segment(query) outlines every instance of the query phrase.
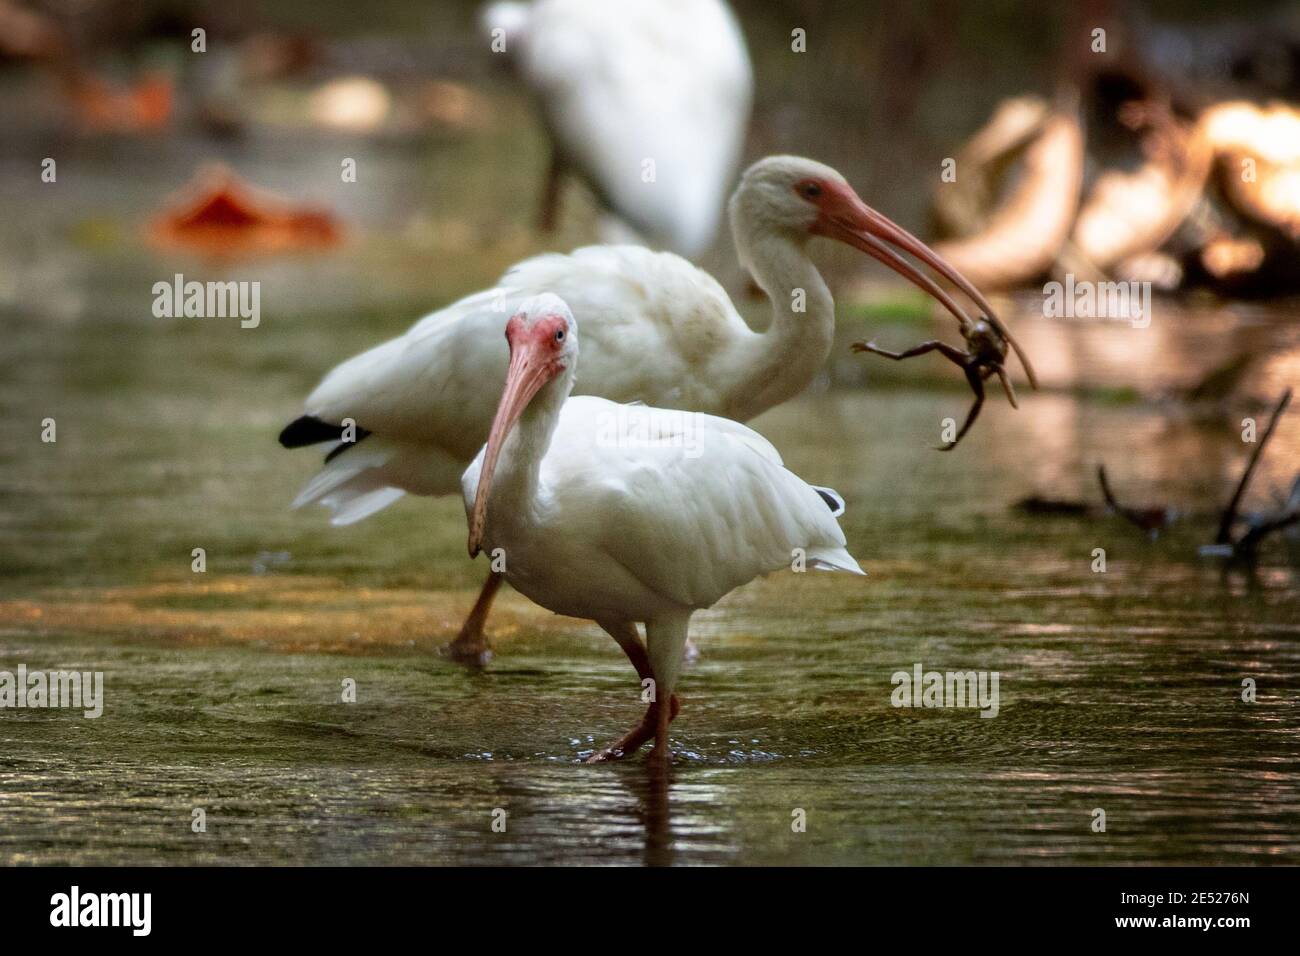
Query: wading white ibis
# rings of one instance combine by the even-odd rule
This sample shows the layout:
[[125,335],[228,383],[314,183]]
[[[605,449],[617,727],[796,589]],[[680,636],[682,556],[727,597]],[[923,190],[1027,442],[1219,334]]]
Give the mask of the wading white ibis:
[[494,51],[504,56],[536,100],[552,146],[550,167],[543,190],[540,225],[549,231],[555,224],[560,187],[567,172],[584,180],[605,207],[647,239],[690,257],[709,247],[740,160],[752,97],[752,72],[742,33],[722,0],[536,0],[530,3],[501,2],[488,5],[481,17]]
[[[504,562],[504,577],[518,590],[552,612],[594,620],[620,644],[643,682],[653,680],[652,701],[641,723],[591,760],[629,755],[653,735],[655,759],[667,760],[668,726],[680,707],[675,690],[691,616],[759,575],[791,566],[800,555],[810,568],[862,573],[836,520],[844,504],[834,492],[809,485],[784,467],[779,454],[761,435],[734,421],[699,413],[618,404],[596,397],[569,397],[579,362],[578,327],[566,304],[547,293],[524,302],[505,325],[510,358],[505,383],[487,441],[462,478],[471,558],[484,549]],[[645,624],[644,645],[635,627]]]
[[[750,329],[715,279],[680,257],[635,246],[599,246],[531,258],[509,269],[494,288],[475,293],[419,321],[410,331],[336,366],[307,398],[303,415],[282,430],[280,441],[286,448],[333,442],[324,467],[303,489],[294,505],[317,501],[333,509],[334,524],[356,522],[410,492],[427,496],[457,493],[461,474],[486,439],[509,356],[501,331],[522,300],[549,290],[563,298],[583,324],[585,353],[576,391],[613,400],[704,412],[743,422],[801,392],[825,362],[834,339],[834,302],[806,248],[818,235],[844,242],[873,256],[936,298],[964,324],[970,321],[950,296],[896,250],[912,254],[962,290],[1003,331],[991,308],[975,288],[919,240],[865,204],[836,170],[810,159],[776,155],[749,167],[729,203],[732,231],[741,260],[771,301],[772,321],[763,333]],[[501,579],[491,574],[451,651],[456,656],[475,661],[487,653],[482,626]]]

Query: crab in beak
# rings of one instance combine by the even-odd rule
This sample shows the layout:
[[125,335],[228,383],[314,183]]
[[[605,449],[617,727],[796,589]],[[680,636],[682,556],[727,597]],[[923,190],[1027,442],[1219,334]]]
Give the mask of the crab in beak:
[[[810,230],[813,234],[834,239],[856,248],[879,261],[933,297],[958,320],[964,336],[980,321],[987,323],[1016,354],[1032,387],[1037,388],[1036,377],[1028,358],[982,294],[959,272],[919,239],[862,201],[850,187],[825,184],[825,196],[818,203],[819,215]],[[906,252],[933,270],[970,298],[983,313],[980,320],[972,320],[937,282],[906,259],[900,252]]]
[[[812,234],[835,239],[870,255],[933,297],[957,319],[966,347],[962,350],[934,340],[900,353],[887,351],[871,343],[853,343],[853,351],[879,354],[897,360],[936,350],[962,368],[976,398],[957,437],[939,450],[952,450],[976,419],[985,398],[983,382],[996,373],[1013,408],[1019,406],[1004,364],[1009,347],[1017,355],[1032,388],[1037,388],[1037,379],[1027,356],[978,289],[933,250],[902,227],[867,205],[846,184],[816,183],[819,193],[814,200],[820,212],[811,229]],[[907,252],[965,294],[982,312],[973,320],[933,278],[902,255]]]

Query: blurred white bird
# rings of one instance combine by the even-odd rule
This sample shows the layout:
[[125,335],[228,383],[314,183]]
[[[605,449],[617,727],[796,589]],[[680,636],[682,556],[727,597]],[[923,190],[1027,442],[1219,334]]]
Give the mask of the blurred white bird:
[[722,207],[740,162],[752,97],[752,72],[743,37],[729,9],[719,0],[536,0],[532,3],[498,2],[485,7],[481,20],[495,51],[507,57],[519,77],[535,96],[552,142],[552,158],[542,202],[541,226],[553,228],[562,174],[569,171],[585,180],[605,207],[651,241],[693,258],[708,247],[714,238]]
[[[835,170],[809,159],[779,155],[755,163],[745,174],[730,203],[733,234],[742,262],[771,300],[772,321],[764,333],[750,330],[715,279],[680,257],[633,246],[598,246],[528,259],[507,271],[496,287],[469,296],[421,320],[409,332],[349,360],[331,371],[306,400],[304,414],[285,428],[279,439],[286,448],[332,441],[325,467],[304,487],[294,506],[317,501],[332,508],[336,525],[359,521],[409,492],[426,495],[456,493],[461,472],[485,441],[509,357],[501,331],[522,300],[548,290],[562,297],[582,321],[586,349],[577,391],[614,400],[705,412],[745,421],[801,392],[826,361],[835,332],[834,301],[805,247],[814,235],[832,238],[869,253],[933,296],[965,323],[963,311],[934,281],[893,250],[908,251],[956,284],[996,323],[992,309],[975,288],[914,237],[866,205]],[[487,653],[482,627],[501,579],[491,574],[451,651],[457,657],[478,661]]]
[[[627,653],[652,701],[642,722],[591,761],[629,755],[654,735],[653,758],[668,759],[668,726],[681,705],[674,694],[691,616],[759,575],[795,565],[863,574],[836,520],[844,504],[835,492],[810,486],[785,468],[776,450],[756,432],[727,419],[697,413],[617,404],[594,396],[569,398],[578,364],[578,328],[566,303],[552,294],[525,300],[505,326],[510,358],[504,389],[485,445],[462,476],[471,558],[484,549],[504,563],[506,580],[525,595],[553,612],[597,621]],[[635,622],[644,622],[647,640],[642,645]]]

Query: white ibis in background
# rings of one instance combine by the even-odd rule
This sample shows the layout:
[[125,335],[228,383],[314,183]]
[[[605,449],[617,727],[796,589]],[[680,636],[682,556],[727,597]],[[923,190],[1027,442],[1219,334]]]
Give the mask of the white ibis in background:
[[[805,248],[814,235],[833,238],[867,252],[936,298],[964,324],[970,321],[947,293],[894,249],[910,252],[961,289],[1004,331],[981,293],[916,238],[865,204],[835,169],[808,159],[778,155],[757,162],[745,173],[730,202],[731,227],[740,258],[771,301],[773,318],[766,332],[753,332],[712,277],[678,256],[634,246],[598,246],[528,259],[508,269],[496,287],[476,293],[422,319],[405,334],[346,361],[330,372],[307,399],[303,415],[282,430],[279,442],[288,448],[332,441],[324,468],[304,487],[294,506],[317,501],[333,509],[333,523],[347,525],[379,510],[405,494],[440,495],[458,492],[461,473],[485,441],[509,358],[501,332],[521,301],[547,290],[561,296],[583,323],[585,354],[577,391],[613,400],[704,412],[743,422],[799,393],[827,360],[835,328],[833,298]],[[491,574],[450,652],[466,660],[482,659],[487,652],[482,626],[501,579]]]
[[602,205],[649,240],[690,257],[709,247],[741,157],[752,97],[752,72],[743,37],[728,7],[718,0],[537,0],[531,3],[501,2],[487,5],[481,18],[495,49],[504,56],[535,97],[552,144],[551,163],[543,193],[541,227],[548,230],[554,227],[560,186],[566,171],[586,181]]
[[[809,485],[785,468],[773,445],[744,425],[701,413],[622,405],[597,397],[569,397],[579,362],[578,328],[565,302],[545,293],[522,303],[505,326],[510,358],[505,383],[487,442],[462,476],[471,558],[484,549],[504,559],[506,580],[532,600],[555,613],[594,620],[622,646],[642,681],[653,680],[652,701],[641,723],[591,761],[629,755],[654,736],[653,758],[666,761],[668,725],[680,709],[675,690],[691,616],[759,575],[791,566],[800,553],[809,568],[862,573],[836,520],[844,504],[834,492]],[[635,623],[645,624],[644,645]]]

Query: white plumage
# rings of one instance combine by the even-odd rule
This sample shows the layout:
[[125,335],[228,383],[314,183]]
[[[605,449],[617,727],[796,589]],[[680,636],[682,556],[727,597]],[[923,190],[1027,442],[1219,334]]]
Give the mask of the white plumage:
[[560,166],[582,175],[608,207],[651,240],[693,257],[712,242],[725,198],[740,160],[752,96],[752,71],[741,32],[726,5],[716,0],[538,0],[532,3],[494,3],[485,8],[483,22],[489,32],[497,30],[520,77],[537,98]]
[[[750,428],[716,416],[616,403],[596,397],[569,397],[578,360],[577,326],[564,302],[550,294],[525,301],[507,326],[511,358],[504,391],[485,446],[465,472],[462,483],[473,556],[483,548],[504,563],[504,577],[519,591],[553,612],[595,620],[617,639],[642,674],[655,680],[658,700],[667,701],[674,691],[691,614],[762,574],[796,565],[861,574],[835,518],[844,505],[835,493],[814,488],[785,468],[774,447]],[[659,757],[665,757],[669,709],[651,707],[641,727],[614,748],[621,756],[630,741],[656,723]],[[634,622],[646,623],[646,648],[642,651]]]
[[724,291],[712,277],[677,256],[633,246],[598,246],[579,249],[570,255],[546,254],[512,266],[495,288],[469,296],[421,320],[408,333],[345,362],[329,373],[304,403],[306,414],[334,424],[350,418],[375,434],[331,462],[299,495],[296,505],[318,500],[333,507],[336,525],[358,520],[396,500],[402,491],[436,496],[456,492],[461,472],[485,439],[509,355],[502,333],[506,320],[524,299],[549,290],[575,303],[586,322],[587,355],[577,389],[624,402],[640,401],[716,412],[730,410],[729,380],[721,374],[738,343],[758,337],[736,313]]
[[[484,548],[503,547],[507,557],[506,579],[526,596],[557,613],[594,619],[616,616],[642,621],[663,612],[708,608],[735,588],[769,572],[793,566],[800,548],[809,568],[861,572],[835,519],[842,506],[786,469],[776,449],[756,431],[730,420],[698,413],[619,404],[597,397],[573,396],[563,403],[553,435],[541,461],[535,497],[529,502],[511,501],[506,493],[491,499],[491,514],[518,509],[525,521],[488,521]],[[471,510],[484,456],[481,450],[462,477],[467,512]]]
[[[973,288],[917,240],[866,205],[835,170],[809,159],[779,156],[766,158],[748,169],[730,202],[732,230],[741,260],[770,299],[773,319],[762,333],[748,327],[715,279],[680,257],[635,246],[597,246],[531,258],[509,269],[495,287],[469,296],[419,321],[411,330],[336,367],[308,397],[303,416],[284,430],[280,441],[290,448],[334,439],[335,446],[323,470],[304,488],[295,505],[318,501],[332,508],[334,523],[345,524],[374,513],[407,492],[437,496],[458,491],[461,472],[485,441],[509,358],[503,332],[508,318],[525,299],[545,292],[560,295],[583,324],[584,360],[574,390],[612,400],[703,412],[743,422],[799,393],[823,366],[835,335],[834,301],[805,247],[813,236],[826,236],[856,247],[887,264],[961,315],[949,295],[890,248],[894,245],[918,256],[966,291],[991,315],[992,311]],[[496,585],[490,580],[457,644],[482,648],[481,628]],[[356,447],[340,444],[349,421],[358,428]]]

